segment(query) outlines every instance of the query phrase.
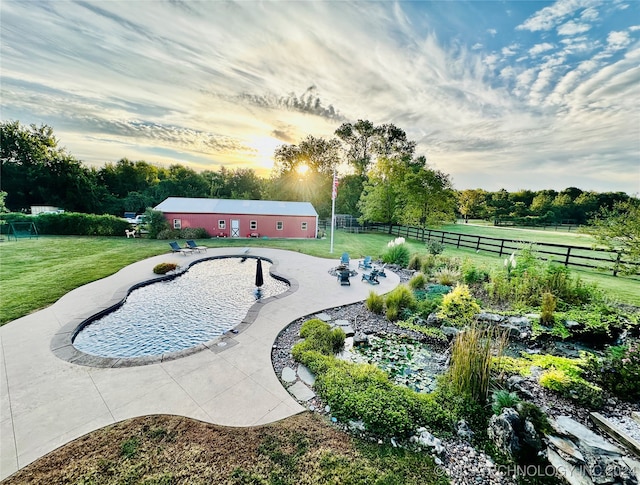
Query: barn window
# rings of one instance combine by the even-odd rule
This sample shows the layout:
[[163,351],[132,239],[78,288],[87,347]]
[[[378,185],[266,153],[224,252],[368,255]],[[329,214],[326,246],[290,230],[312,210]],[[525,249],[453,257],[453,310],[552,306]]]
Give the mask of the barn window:
[[181,219],[173,219],[173,228],[176,229],[181,229]]
[[226,227],[226,221],[224,220],[219,220],[218,223],[218,228],[221,229],[225,229]]
[[276,229],[279,230],[283,230],[284,225],[283,221],[277,221],[276,224]]
[[251,220],[250,223],[250,230],[254,231],[258,229],[258,222],[255,220]]
[[306,231],[308,226],[308,224],[305,220],[305,222],[301,222],[301,229],[302,231]]

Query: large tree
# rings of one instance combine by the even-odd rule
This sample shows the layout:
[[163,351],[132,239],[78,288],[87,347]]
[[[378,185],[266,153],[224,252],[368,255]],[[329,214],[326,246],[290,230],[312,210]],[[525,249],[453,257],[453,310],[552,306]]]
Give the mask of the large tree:
[[[615,203],[612,209],[603,207],[599,213],[583,231],[593,236],[599,244],[603,245],[612,251],[620,252],[623,260],[614,262],[615,269],[624,274],[640,274],[640,200],[631,198],[625,201]],[[624,261],[635,264],[625,264]]]

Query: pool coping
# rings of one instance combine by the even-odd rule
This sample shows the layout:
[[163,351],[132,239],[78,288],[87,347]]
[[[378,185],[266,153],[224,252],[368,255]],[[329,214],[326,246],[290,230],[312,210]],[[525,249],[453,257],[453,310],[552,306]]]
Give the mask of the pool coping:
[[[55,356],[67,362],[88,367],[105,368],[135,367],[165,362],[185,357],[206,350],[219,353],[236,345],[237,341],[232,338],[247,330],[256,319],[260,311],[266,304],[276,301],[296,292],[300,286],[294,278],[284,276],[276,271],[280,261],[274,258],[246,254],[240,255],[236,254],[220,255],[205,257],[192,261],[181,271],[152,278],[118,290],[115,295],[123,295],[114,297],[108,305],[96,312],[95,310],[88,316],[76,317],[60,328],[54,335],[50,344],[50,349]],[[211,340],[183,350],[148,356],[134,357],[105,357],[89,354],[77,349],[73,344],[73,340],[81,330],[96,320],[122,306],[131,292],[138,288],[159,282],[173,280],[186,272],[194,265],[206,261],[229,258],[262,259],[272,264],[268,272],[272,277],[289,284],[288,290],[280,294],[257,300],[249,309],[243,320],[234,327],[223,334]]]

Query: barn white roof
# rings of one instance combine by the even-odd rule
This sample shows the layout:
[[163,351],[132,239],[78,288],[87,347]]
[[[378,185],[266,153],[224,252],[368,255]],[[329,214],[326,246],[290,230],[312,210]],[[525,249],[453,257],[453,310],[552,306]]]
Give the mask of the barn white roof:
[[187,213],[200,214],[204,213],[223,214],[270,215],[311,216],[316,217],[318,215],[313,206],[310,202],[275,201],[263,200],[247,200],[225,199],[195,198],[169,197],[158,205],[153,209],[166,213]]

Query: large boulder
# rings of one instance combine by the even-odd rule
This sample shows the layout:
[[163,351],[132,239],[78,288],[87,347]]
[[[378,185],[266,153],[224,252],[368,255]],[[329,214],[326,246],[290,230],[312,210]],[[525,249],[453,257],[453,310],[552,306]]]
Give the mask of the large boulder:
[[520,417],[516,410],[512,408],[504,408],[500,415],[496,415],[492,416],[489,422],[488,433],[489,438],[493,441],[496,447],[508,455],[512,456],[518,452],[521,446],[518,436],[518,432],[522,429],[523,425]]

